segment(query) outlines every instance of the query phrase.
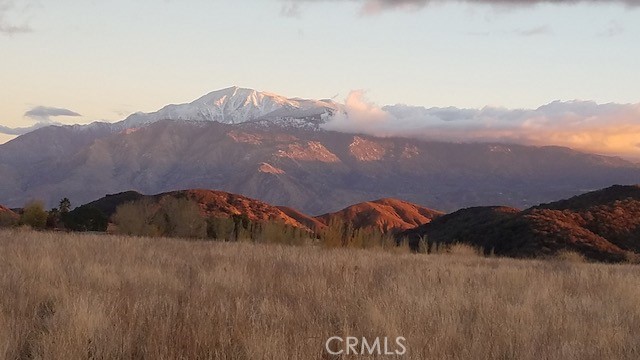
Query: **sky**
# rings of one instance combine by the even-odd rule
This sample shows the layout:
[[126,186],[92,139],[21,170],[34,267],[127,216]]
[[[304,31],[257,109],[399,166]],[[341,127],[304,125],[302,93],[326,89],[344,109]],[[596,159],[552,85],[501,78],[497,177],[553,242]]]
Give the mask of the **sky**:
[[[0,0],[0,129],[58,122],[66,124],[121,120],[134,111],[154,111],[167,104],[189,102],[211,91],[236,85],[293,97],[330,98],[343,102],[360,93],[357,99],[378,109],[385,105],[407,104],[430,108],[456,107],[462,115],[464,109],[536,109],[554,102],[590,101],[605,105],[581,116],[591,122],[578,130],[592,134],[597,131],[626,136],[624,143],[609,147],[610,138],[595,141],[579,137],[583,143],[560,141],[576,129],[553,123],[552,130],[536,131],[540,143],[555,133],[557,140],[547,141],[607,153],[640,156],[632,135],[639,134],[640,72],[640,1],[599,1],[471,0],[467,1],[427,0],[143,0],[132,1]],[[502,123],[514,118],[521,125],[531,119],[504,115],[498,121],[483,114],[441,135],[445,138],[479,139],[474,129],[485,128],[486,121]],[[574,117],[532,114],[549,122],[577,122]],[[625,104],[623,116],[618,113],[601,113],[608,103]],[[402,123],[427,129],[428,120],[414,117]],[[371,124],[358,121],[337,127],[371,128]],[[386,114],[384,122],[394,122],[399,114]],[[0,135],[0,142],[10,139],[12,135]],[[535,131],[534,127],[520,127],[520,131]],[[470,136],[460,136],[468,125]],[[377,127],[380,132],[394,126]]]

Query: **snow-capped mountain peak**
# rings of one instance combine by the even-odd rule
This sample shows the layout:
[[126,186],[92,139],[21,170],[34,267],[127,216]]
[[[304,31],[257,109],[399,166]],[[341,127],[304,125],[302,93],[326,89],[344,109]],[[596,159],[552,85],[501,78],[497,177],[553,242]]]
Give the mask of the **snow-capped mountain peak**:
[[231,87],[209,93],[187,104],[169,105],[153,113],[136,113],[130,116],[121,123],[126,128],[136,127],[162,120],[189,121],[215,121],[230,124],[235,124],[247,122],[259,122],[276,123],[280,125],[300,127],[317,127],[328,119],[332,114],[338,111],[342,111],[342,106],[330,100],[311,100],[296,98],[288,98],[275,94],[237,87]]

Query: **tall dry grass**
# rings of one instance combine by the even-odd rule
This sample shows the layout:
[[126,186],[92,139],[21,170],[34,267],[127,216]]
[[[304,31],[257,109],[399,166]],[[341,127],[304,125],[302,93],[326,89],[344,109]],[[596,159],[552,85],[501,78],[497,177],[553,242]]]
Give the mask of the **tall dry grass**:
[[640,359],[640,274],[638,266],[511,260],[470,256],[394,254],[377,251],[273,246],[238,243],[190,242],[173,240],[8,231],[0,233],[0,359],[330,359],[324,352],[324,341],[331,335],[377,337],[407,337],[408,359]]

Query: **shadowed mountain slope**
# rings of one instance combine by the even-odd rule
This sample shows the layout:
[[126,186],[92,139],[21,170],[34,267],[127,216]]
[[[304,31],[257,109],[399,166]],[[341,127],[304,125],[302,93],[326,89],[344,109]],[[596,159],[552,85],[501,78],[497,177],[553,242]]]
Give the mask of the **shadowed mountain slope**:
[[606,189],[589,193],[569,199],[538,206],[522,211],[516,209],[501,207],[485,207],[464,209],[439,218],[430,223],[405,232],[400,236],[407,236],[415,247],[421,237],[426,238],[429,244],[461,242],[484,248],[486,252],[492,251],[499,255],[526,257],[553,255],[562,250],[570,250],[579,252],[589,258],[604,261],[623,261],[631,254],[640,254],[640,186],[614,186]]

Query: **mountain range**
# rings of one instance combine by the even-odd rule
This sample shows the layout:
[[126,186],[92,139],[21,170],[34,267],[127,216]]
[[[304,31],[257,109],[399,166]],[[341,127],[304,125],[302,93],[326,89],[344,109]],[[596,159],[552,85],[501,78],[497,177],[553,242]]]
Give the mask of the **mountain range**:
[[136,113],[117,123],[96,123],[85,125],[43,127],[0,145],[0,203],[18,208],[31,199],[41,199],[50,207],[66,196],[76,205],[104,196],[133,189],[141,193],[153,194],[191,188],[215,189],[244,195],[279,206],[298,209],[306,214],[318,215],[337,211],[353,204],[384,198],[394,198],[422,204],[447,212],[471,206],[502,204],[518,208],[524,208],[616,184],[634,184],[640,182],[640,165],[619,158],[594,155],[559,147],[540,147],[487,143],[453,143],[390,137],[378,137],[329,131],[322,127],[337,114],[348,115],[345,107],[330,100],[291,99],[272,94],[234,87],[210,93],[188,104],[170,105],[152,113]]

